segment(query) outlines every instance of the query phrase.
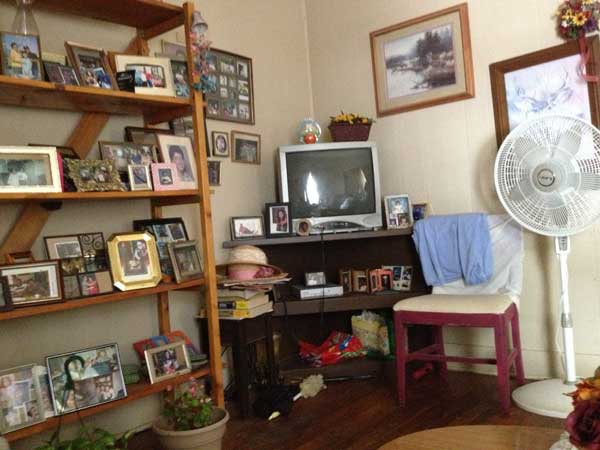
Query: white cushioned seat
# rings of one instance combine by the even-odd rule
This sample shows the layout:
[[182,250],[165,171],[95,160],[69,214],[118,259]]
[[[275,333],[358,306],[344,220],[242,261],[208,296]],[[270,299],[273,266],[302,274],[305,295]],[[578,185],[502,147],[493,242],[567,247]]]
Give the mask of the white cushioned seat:
[[510,296],[506,295],[447,295],[434,294],[409,298],[396,303],[393,308],[394,311],[426,312],[439,313],[478,314],[502,314],[510,307],[513,302]]

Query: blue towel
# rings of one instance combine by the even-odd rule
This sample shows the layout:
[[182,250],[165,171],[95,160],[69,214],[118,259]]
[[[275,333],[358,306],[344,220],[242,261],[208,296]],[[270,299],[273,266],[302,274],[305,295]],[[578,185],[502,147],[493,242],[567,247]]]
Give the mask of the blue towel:
[[479,213],[441,216],[435,216],[415,222],[413,238],[420,257],[425,279],[428,285],[439,286],[455,281],[462,278],[467,285],[473,285],[487,282],[493,274],[493,257],[489,227],[486,214]]

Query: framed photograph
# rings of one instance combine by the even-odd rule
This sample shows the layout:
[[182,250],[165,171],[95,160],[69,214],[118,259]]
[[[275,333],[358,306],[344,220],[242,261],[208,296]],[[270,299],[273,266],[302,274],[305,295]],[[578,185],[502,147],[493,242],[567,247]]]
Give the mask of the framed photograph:
[[45,421],[44,407],[38,378],[34,371],[34,365],[32,364],[0,371],[0,433],[4,434]]
[[35,259],[31,251],[26,251],[22,252],[13,252],[5,254],[5,260],[7,264],[15,264],[28,263],[35,262]]
[[58,63],[62,65],[66,65],[67,63],[67,59],[66,55],[62,54],[43,51],[42,52],[42,60],[45,61]]
[[0,277],[0,312],[7,311],[13,309],[13,307],[10,290],[7,277]]
[[[186,136],[191,139],[193,148],[195,148],[195,135],[193,121],[193,117],[181,117],[169,121],[169,125],[174,135],[179,136]],[[211,156],[210,148],[210,144],[207,131],[204,136],[205,146],[207,159]],[[206,121],[206,117],[204,117],[204,125],[205,129],[207,128]]]
[[474,97],[475,90],[472,59],[467,2],[446,9],[375,31],[370,33],[371,50],[377,112],[378,117],[409,111]]
[[309,219],[301,219],[297,222],[296,233],[300,236],[309,236],[312,228],[312,225]]
[[55,147],[0,147],[0,193],[43,193],[62,192],[62,186],[57,151]]
[[62,301],[63,297],[60,273],[59,261],[44,261],[35,263],[7,265],[0,266],[0,276],[7,278],[9,291],[12,303],[16,307],[22,307],[39,304],[58,302]]
[[[50,385],[50,391],[56,416],[125,398],[127,394],[122,371],[118,345],[114,343],[47,357],[46,361]],[[66,390],[67,376],[67,370],[70,374],[74,385],[72,390]]]
[[76,275],[80,273],[83,273],[87,271],[85,258],[81,257],[79,258],[75,258],[61,259],[60,261],[61,271],[63,276],[67,276]]
[[397,265],[393,266],[382,266],[382,269],[386,269],[392,273],[391,285],[391,289],[397,291],[402,291],[402,272],[403,266]]
[[79,235],[67,235],[65,236],[53,236],[44,238],[47,254],[49,259],[58,259],[77,258],[83,256],[83,252],[79,238]]
[[352,292],[352,270],[350,269],[340,269],[339,272],[339,281],[338,279],[339,284],[343,287],[343,292],[346,293]]
[[106,271],[91,272],[80,274],[77,277],[82,297],[92,296],[106,294],[114,291],[113,282],[110,271],[104,270]]
[[71,65],[75,70],[81,86],[94,87],[117,90],[118,87],[113,75],[106,53],[103,49],[86,46],[72,42],[66,41],[65,48]]
[[193,240],[192,241],[172,242],[168,244],[168,249],[176,280],[178,283],[192,279],[201,278],[204,274],[201,262],[201,258],[197,246],[197,241]]
[[150,177],[150,170],[148,165],[142,164],[132,164],[128,166],[129,182],[130,187],[131,191],[152,191],[152,183]]
[[229,137],[227,132],[212,131],[212,156],[219,157],[229,157],[230,153],[229,142]]
[[231,131],[232,153],[232,162],[236,162],[252,164],[260,164],[261,158],[261,137],[257,134],[248,133],[237,131]]
[[55,147],[58,155],[60,157],[59,166],[59,173],[61,173],[62,190],[65,192],[75,192],[76,188],[73,181],[70,176],[68,168],[64,162],[65,159],[80,159],[79,155],[75,151],[72,147],[66,146],[60,146],[44,144],[39,144],[29,143],[28,146],[31,147]]
[[210,186],[221,186],[221,161],[207,161],[208,169],[208,177]]
[[57,63],[48,61],[44,61],[43,64],[48,81],[53,82],[58,84],[71,85],[75,85],[79,86],[79,80],[77,79],[77,75],[74,69],[71,67]]
[[411,266],[402,266],[402,272],[400,286],[398,290],[403,291],[410,291],[411,289],[413,271],[413,267]]
[[385,196],[384,201],[385,207],[387,229],[397,229],[410,228],[413,223],[412,211],[409,196],[405,194],[401,195],[395,195]]
[[198,189],[197,170],[196,161],[191,139],[187,137],[179,136],[174,136],[159,134],[157,136],[160,152],[163,162],[175,164],[178,178],[181,189]]
[[115,142],[99,141],[99,148],[102,159],[112,161],[116,169],[123,174],[128,174],[129,165],[149,165],[157,161],[157,154],[155,145],[151,144],[140,144],[128,142]]
[[369,284],[368,270],[356,270],[352,269],[352,292],[369,292],[370,289]]
[[175,164],[171,163],[151,163],[152,182],[155,191],[178,190],[180,189],[179,181]]
[[309,272],[305,273],[305,285],[308,286],[322,286],[326,284],[326,277],[324,272]]
[[186,228],[182,218],[166,218],[164,219],[136,220],[133,223],[133,229],[136,231],[146,231],[153,235],[155,239],[162,273],[166,275],[175,275],[168,250],[168,244],[172,242],[180,242],[189,240]]
[[416,220],[421,220],[427,217],[429,213],[428,208],[428,204],[426,203],[415,203],[417,204],[412,204],[412,212],[413,222],[418,221]]
[[34,80],[44,81],[44,74],[41,56],[41,49],[39,37],[34,35],[26,35],[10,32],[0,32],[0,41],[2,49],[0,59],[2,70],[2,74],[12,77]]
[[267,227],[266,233],[268,237],[274,237],[289,236],[294,234],[292,226],[290,203],[267,203],[265,206],[265,212]]
[[176,97],[189,98],[190,96],[190,85],[189,80],[187,60],[186,56],[181,56],[181,57],[163,53],[155,53],[155,56],[161,58],[166,58],[170,60],[173,78],[175,93]]
[[248,216],[244,217],[231,217],[231,234],[232,240],[247,239],[251,239],[265,237],[263,216]]
[[161,45],[163,54],[167,55],[170,57],[174,57],[187,58],[187,48],[185,45],[162,40]]
[[211,79],[214,89],[204,94],[208,105],[206,115],[207,119],[212,119],[253,125],[255,122],[252,59],[247,57],[217,49],[211,48],[206,60],[210,69],[207,76]]
[[135,127],[129,126],[125,128],[125,134],[127,142],[132,142],[138,144],[144,144],[158,146],[157,134],[173,135],[173,131],[169,129],[155,128],[139,127]]
[[141,94],[168,96],[175,96],[175,92],[171,62],[168,58],[151,57],[125,54],[110,54],[114,58],[115,66],[117,71],[122,71],[135,70],[135,92]]
[[78,277],[77,275],[63,275],[63,289],[64,291],[63,295],[66,300],[76,299],[82,297],[82,295]]
[[158,252],[155,238],[150,233],[144,232],[113,234],[107,243],[111,270],[114,282],[114,286],[123,291],[153,287],[161,281],[161,271]]
[[191,364],[186,346],[185,341],[181,341],[145,350],[145,358],[148,369],[150,380],[152,384],[191,372]]
[[[490,71],[497,143],[499,148],[510,131],[526,120],[545,114],[554,114],[575,116],[599,126],[600,90],[597,83],[587,82],[579,75],[581,59],[578,42],[572,41],[567,43],[491,64]],[[585,72],[592,75],[598,74],[598,64],[600,64],[600,44],[595,36],[587,39],[590,56]]]
[[66,164],[69,170],[69,173],[76,187],[78,192],[117,191],[121,191],[125,190],[119,174],[112,161],[106,160],[66,160]]

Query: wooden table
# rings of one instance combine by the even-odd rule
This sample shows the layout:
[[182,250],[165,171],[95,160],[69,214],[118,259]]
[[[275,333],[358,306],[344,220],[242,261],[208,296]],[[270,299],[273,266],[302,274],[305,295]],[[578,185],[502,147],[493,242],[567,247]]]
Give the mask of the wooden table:
[[401,437],[382,446],[378,450],[508,450],[548,450],[559,438],[563,430],[537,427],[511,426],[459,426],[433,429],[415,433]]

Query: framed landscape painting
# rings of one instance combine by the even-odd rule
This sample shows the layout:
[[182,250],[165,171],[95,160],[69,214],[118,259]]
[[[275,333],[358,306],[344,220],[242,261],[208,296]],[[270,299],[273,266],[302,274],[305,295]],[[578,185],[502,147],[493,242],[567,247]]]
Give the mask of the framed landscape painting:
[[[600,92],[597,83],[587,82],[581,77],[581,59],[578,43],[574,41],[516,57],[490,65],[490,72],[497,142],[499,148],[510,131],[524,121],[546,114],[575,116],[592,123],[598,127],[598,113],[600,105]],[[597,38],[588,38],[588,46],[590,53],[590,58],[586,68],[586,73],[592,75],[597,73],[596,67],[600,61],[600,45]]]
[[397,24],[370,33],[373,70],[377,111],[379,117],[408,111],[473,97],[475,92],[467,4],[466,3]]

